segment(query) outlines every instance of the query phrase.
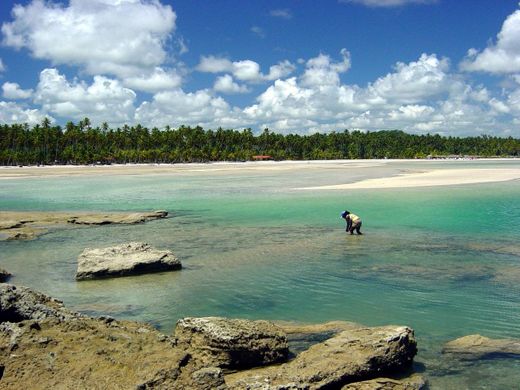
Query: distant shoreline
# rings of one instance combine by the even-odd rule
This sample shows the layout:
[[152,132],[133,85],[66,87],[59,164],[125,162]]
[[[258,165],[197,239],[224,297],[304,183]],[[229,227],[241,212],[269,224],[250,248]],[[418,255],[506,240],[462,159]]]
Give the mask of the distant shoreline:
[[[485,183],[507,181],[520,179],[520,168],[487,168],[480,166],[459,168],[451,164],[449,169],[440,168],[438,164],[448,163],[488,161],[511,161],[520,162],[519,158],[488,158],[475,160],[403,159],[335,160],[305,160],[226,162],[159,164],[124,164],[102,165],[60,165],[11,167],[7,166],[0,166],[0,180],[40,178],[49,177],[136,175],[183,174],[200,173],[221,174],[245,171],[287,171],[301,169],[351,169],[384,166],[392,162],[415,162],[423,164],[419,172],[407,172],[393,176],[374,179],[367,179],[352,183],[337,183],[325,186],[298,188],[298,190],[337,190],[416,187],[456,185]],[[435,164],[431,169],[423,166],[430,163]]]

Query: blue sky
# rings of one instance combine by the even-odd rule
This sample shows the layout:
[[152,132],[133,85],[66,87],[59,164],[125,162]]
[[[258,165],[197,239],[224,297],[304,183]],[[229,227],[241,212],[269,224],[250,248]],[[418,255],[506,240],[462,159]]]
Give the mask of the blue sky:
[[0,123],[40,122],[45,115],[58,124],[89,117],[95,125],[106,121],[112,126],[140,123],[150,127],[201,125],[206,128],[251,128],[257,132],[266,127],[278,132],[303,134],[348,129],[374,130],[399,129],[413,133],[435,133],[458,136],[483,134],[520,137],[520,8],[517,0],[282,0],[272,1],[208,0],[204,1],[130,0],[78,0],[62,1],[30,0],[2,0],[0,7],[1,40],[0,53]]

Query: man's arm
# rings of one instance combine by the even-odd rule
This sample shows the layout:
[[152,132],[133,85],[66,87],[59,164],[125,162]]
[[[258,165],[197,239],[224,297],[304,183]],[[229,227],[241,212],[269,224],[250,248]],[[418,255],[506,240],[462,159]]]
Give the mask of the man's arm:
[[344,219],[346,219],[347,226],[346,227],[346,231],[350,231],[350,229],[352,225],[352,221],[350,217],[348,216]]

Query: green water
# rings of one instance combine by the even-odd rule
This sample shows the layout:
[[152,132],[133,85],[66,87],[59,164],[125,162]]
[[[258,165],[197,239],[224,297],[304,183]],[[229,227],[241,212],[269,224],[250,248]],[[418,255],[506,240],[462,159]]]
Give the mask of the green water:
[[[370,325],[405,324],[415,328],[419,349],[415,368],[428,378],[431,388],[448,389],[517,388],[520,378],[520,360],[507,358],[470,362],[455,361],[441,354],[442,345],[453,338],[476,333],[495,338],[520,338],[520,181],[461,186],[376,190],[303,191],[294,188],[342,183],[429,167],[520,168],[520,161],[462,162],[391,162],[379,166],[303,167],[298,170],[186,172],[173,174],[4,180],[0,182],[0,210],[170,210],[172,218],[131,226],[108,226],[55,231],[29,242],[0,242],[0,265],[14,274],[13,283],[29,286],[63,300],[68,306],[92,315],[109,314],[117,317],[149,322],[170,333],[177,319],[186,316],[214,315],[317,323],[332,320],[348,320]],[[77,255],[86,247],[99,247],[136,240],[173,250],[186,268],[177,272],[77,283],[74,279]],[[363,236],[346,236],[339,213],[346,208],[363,217]]]

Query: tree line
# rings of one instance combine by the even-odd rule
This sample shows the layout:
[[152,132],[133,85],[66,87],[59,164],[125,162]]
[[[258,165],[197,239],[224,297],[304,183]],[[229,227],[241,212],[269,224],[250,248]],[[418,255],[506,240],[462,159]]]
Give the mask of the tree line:
[[342,132],[316,133],[311,135],[279,134],[266,129],[256,136],[251,129],[237,130],[226,129],[206,130],[200,127],[181,126],[176,129],[168,127],[162,130],[155,128],[150,129],[140,125],[111,128],[105,123],[93,128],[88,117],[76,123],[68,122],[64,127],[54,125],[46,117],[42,122],[31,127],[27,124],[0,124],[0,165],[21,165],[140,163],[170,163],[224,161],[248,161],[259,155],[267,155],[276,160],[407,158],[424,158],[428,156],[465,155],[488,157],[520,156],[520,139],[511,137],[503,138],[490,136],[460,137],[446,137],[435,134],[420,135],[408,134],[399,130],[368,132],[346,130]]

